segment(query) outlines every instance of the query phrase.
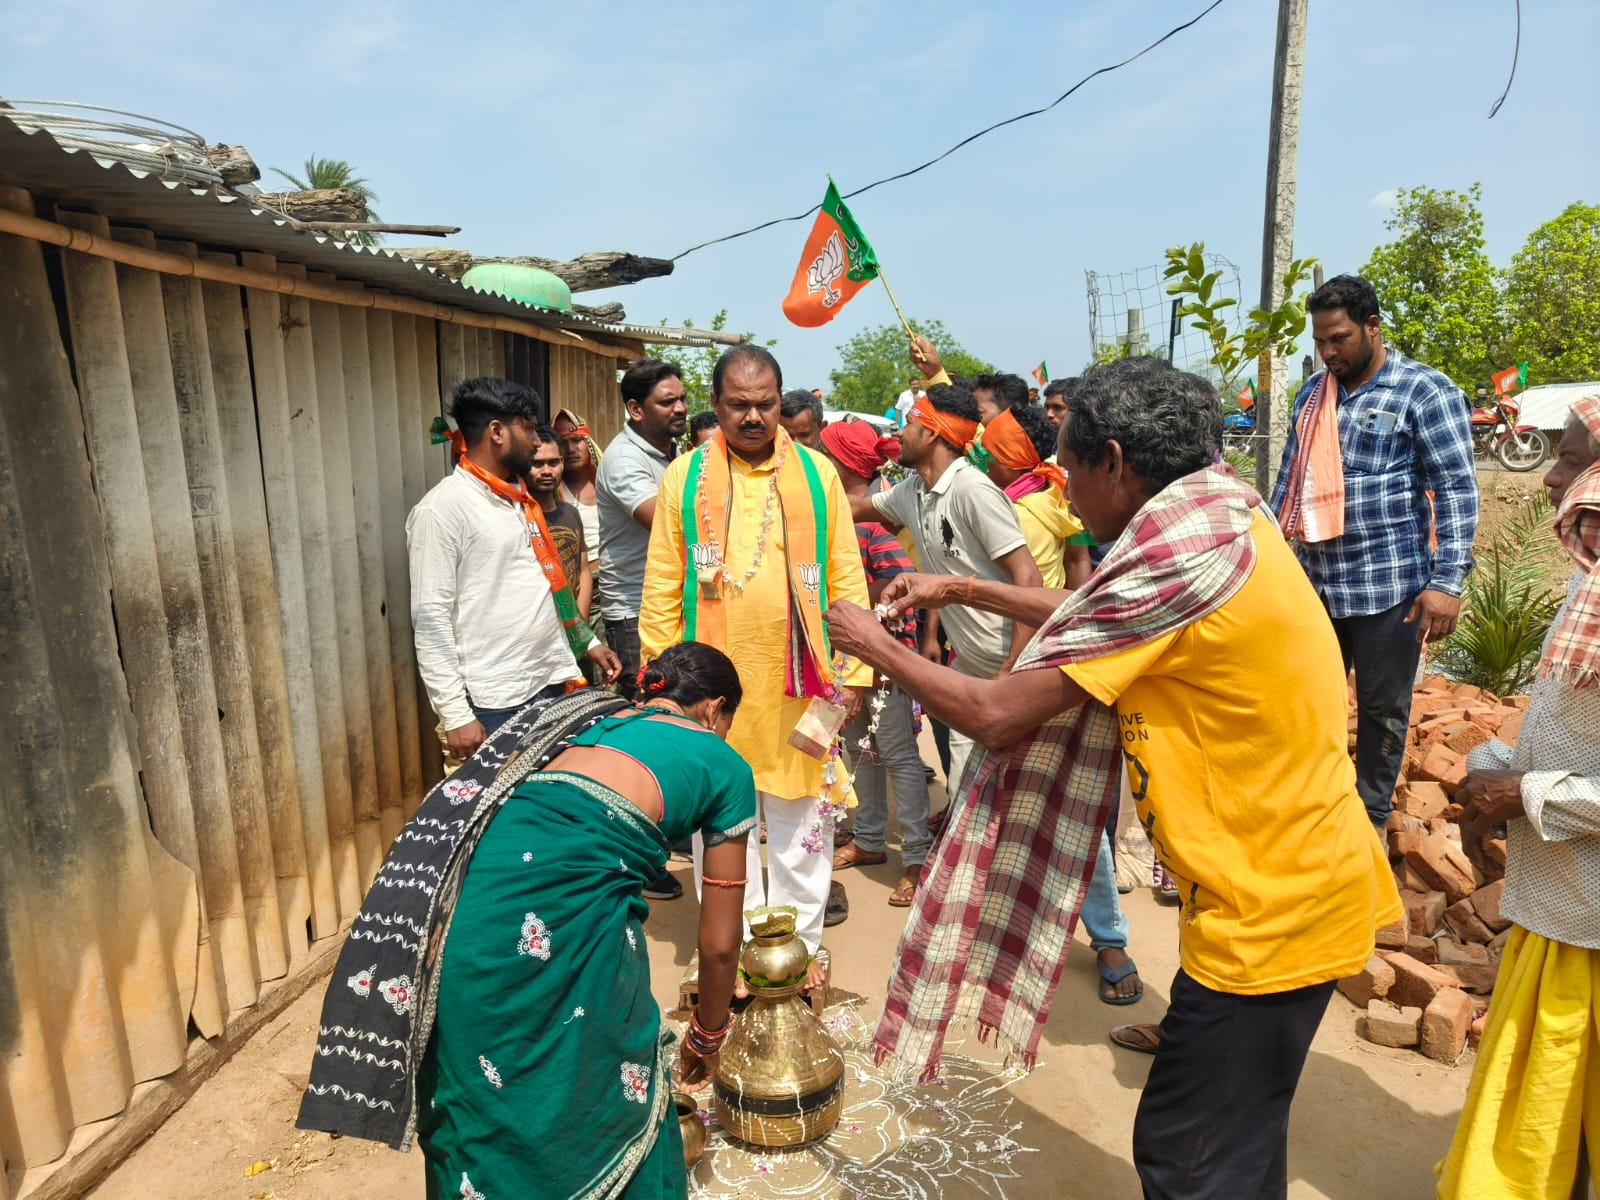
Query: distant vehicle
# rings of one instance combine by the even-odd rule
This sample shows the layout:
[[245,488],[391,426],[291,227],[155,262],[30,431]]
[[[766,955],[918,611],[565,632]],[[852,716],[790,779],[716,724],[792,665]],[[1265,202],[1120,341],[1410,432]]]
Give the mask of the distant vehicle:
[[890,420],[878,415],[849,411],[825,409],[824,408],[824,424],[830,424],[847,420],[856,420],[866,422],[881,434],[893,434],[895,424]]
[[1544,462],[1551,452],[1552,441],[1545,431],[1518,415],[1522,398],[1496,395],[1486,407],[1473,407],[1469,418],[1475,457],[1493,456],[1505,469],[1518,472],[1532,471]]

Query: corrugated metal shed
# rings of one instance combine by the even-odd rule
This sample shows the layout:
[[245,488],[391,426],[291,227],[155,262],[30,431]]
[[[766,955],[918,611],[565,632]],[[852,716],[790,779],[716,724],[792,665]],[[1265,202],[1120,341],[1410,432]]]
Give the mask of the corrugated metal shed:
[[251,203],[247,197],[168,181],[117,160],[62,146],[48,131],[29,132],[0,115],[0,183],[26,187],[37,199],[92,203],[95,211],[113,221],[147,226],[159,236],[263,253],[366,285],[472,311],[508,316],[575,333],[697,346],[718,344],[687,329],[599,321],[579,315],[556,314],[462,286],[458,281],[378,247],[365,247],[337,241],[328,235],[301,230],[283,216]]

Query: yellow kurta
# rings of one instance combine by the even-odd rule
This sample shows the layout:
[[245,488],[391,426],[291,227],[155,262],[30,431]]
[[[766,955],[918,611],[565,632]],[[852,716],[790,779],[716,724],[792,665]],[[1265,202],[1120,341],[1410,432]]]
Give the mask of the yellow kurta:
[[[808,701],[784,696],[789,597],[787,556],[781,519],[774,518],[761,565],[740,594],[723,585],[728,645],[718,646],[733,660],[745,691],[727,742],[752,766],[757,790],[785,799],[814,798],[820,791],[822,762],[788,746],[788,740]],[[652,526],[638,627],[642,661],[647,663],[683,637],[684,548],[682,502],[690,455],[681,455],[670,464],[663,479]],[[811,455],[825,490],[829,533],[826,568],[828,598],[871,607],[849,505],[831,463],[809,449],[793,444],[790,452]],[[735,454],[730,456],[732,492],[725,562],[728,575],[741,580],[754,557],[771,477],[773,460],[753,469]],[[839,683],[851,686],[871,686],[871,669],[853,660]]]
[[1071,512],[1059,489],[1049,487],[1013,502],[1021,529],[1041,575],[1043,588],[1062,589],[1066,586],[1064,555],[1066,540],[1084,532],[1084,527]]

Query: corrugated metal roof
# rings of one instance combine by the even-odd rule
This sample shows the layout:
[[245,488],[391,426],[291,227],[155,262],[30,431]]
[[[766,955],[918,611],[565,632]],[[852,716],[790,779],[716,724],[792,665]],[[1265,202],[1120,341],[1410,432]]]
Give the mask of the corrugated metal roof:
[[86,206],[113,222],[139,224],[168,239],[198,242],[205,246],[270,253],[284,260],[378,288],[471,311],[508,316],[582,334],[586,332],[636,340],[702,346],[718,344],[691,330],[601,321],[579,315],[556,314],[463,286],[456,280],[380,247],[365,247],[337,241],[326,235],[299,229],[281,215],[251,203],[248,197],[167,181],[118,160],[63,146],[47,131],[28,132],[0,114],[0,183],[26,188],[35,198]]

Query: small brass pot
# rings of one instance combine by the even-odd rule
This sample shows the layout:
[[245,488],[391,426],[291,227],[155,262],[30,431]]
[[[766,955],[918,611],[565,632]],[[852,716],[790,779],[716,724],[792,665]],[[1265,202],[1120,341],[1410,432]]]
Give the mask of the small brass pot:
[[700,1116],[696,1099],[687,1093],[674,1091],[672,1095],[672,1101],[681,1132],[686,1168],[692,1170],[704,1154],[707,1138],[705,1125]]

